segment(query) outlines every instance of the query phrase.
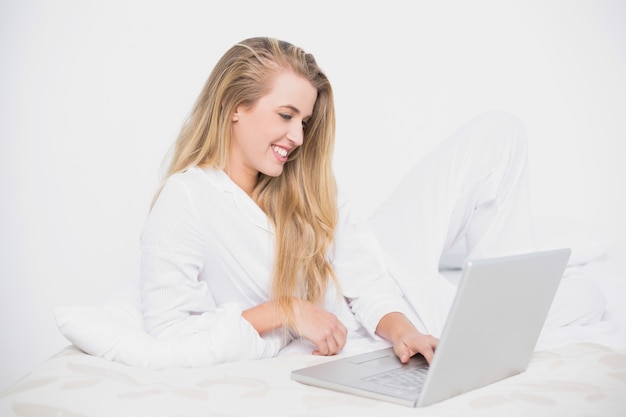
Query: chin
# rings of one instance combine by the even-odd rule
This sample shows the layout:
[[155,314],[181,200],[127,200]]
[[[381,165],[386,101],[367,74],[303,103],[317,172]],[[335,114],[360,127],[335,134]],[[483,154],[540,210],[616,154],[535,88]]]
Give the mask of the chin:
[[263,175],[271,177],[278,177],[282,175],[283,171],[284,170],[266,170],[261,172]]

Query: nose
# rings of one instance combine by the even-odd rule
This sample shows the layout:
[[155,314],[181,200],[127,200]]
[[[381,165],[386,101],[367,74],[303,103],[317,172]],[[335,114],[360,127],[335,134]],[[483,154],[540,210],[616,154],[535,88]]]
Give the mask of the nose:
[[287,134],[287,138],[294,146],[298,146],[302,145],[303,141],[304,134],[303,127],[301,122],[297,123],[293,123],[289,130]]

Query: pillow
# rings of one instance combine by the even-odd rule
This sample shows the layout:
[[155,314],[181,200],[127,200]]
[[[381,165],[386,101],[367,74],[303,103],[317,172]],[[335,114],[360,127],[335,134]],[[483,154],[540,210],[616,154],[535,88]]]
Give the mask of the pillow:
[[89,305],[70,305],[54,309],[57,325],[62,334],[74,345],[88,354],[132,366],[139,366],[158,369],[177,367],[196,367],[237,360],[254,359],[275,356],[281,348],[279,344],[261,338],[252,325],[242,317],[240,308],[235,304],[227,304],[213,312],[208,312],[194,317],[192,328],[187,333],[164,337],[155,337],[144,331],[140,300],[136,292],[117,294],[97,304]]

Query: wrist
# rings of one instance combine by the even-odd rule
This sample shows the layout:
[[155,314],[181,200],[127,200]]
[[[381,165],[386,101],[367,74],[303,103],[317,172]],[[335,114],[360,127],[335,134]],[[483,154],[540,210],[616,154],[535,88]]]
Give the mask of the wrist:
[[380,320],[375,332],[380,336],[394,344],[405,336],[409,332],[415,332],[417,331],[415,327],[402,312],[391,312],[383,316]]

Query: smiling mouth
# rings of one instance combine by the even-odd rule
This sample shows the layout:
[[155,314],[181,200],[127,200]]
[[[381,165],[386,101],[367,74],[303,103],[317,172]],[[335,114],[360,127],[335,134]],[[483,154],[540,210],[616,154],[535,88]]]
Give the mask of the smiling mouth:
[[283,158],[286,158],[288,154],[288,152],[286,149],[276,146],[272,146],[273,151],[278,155]]

